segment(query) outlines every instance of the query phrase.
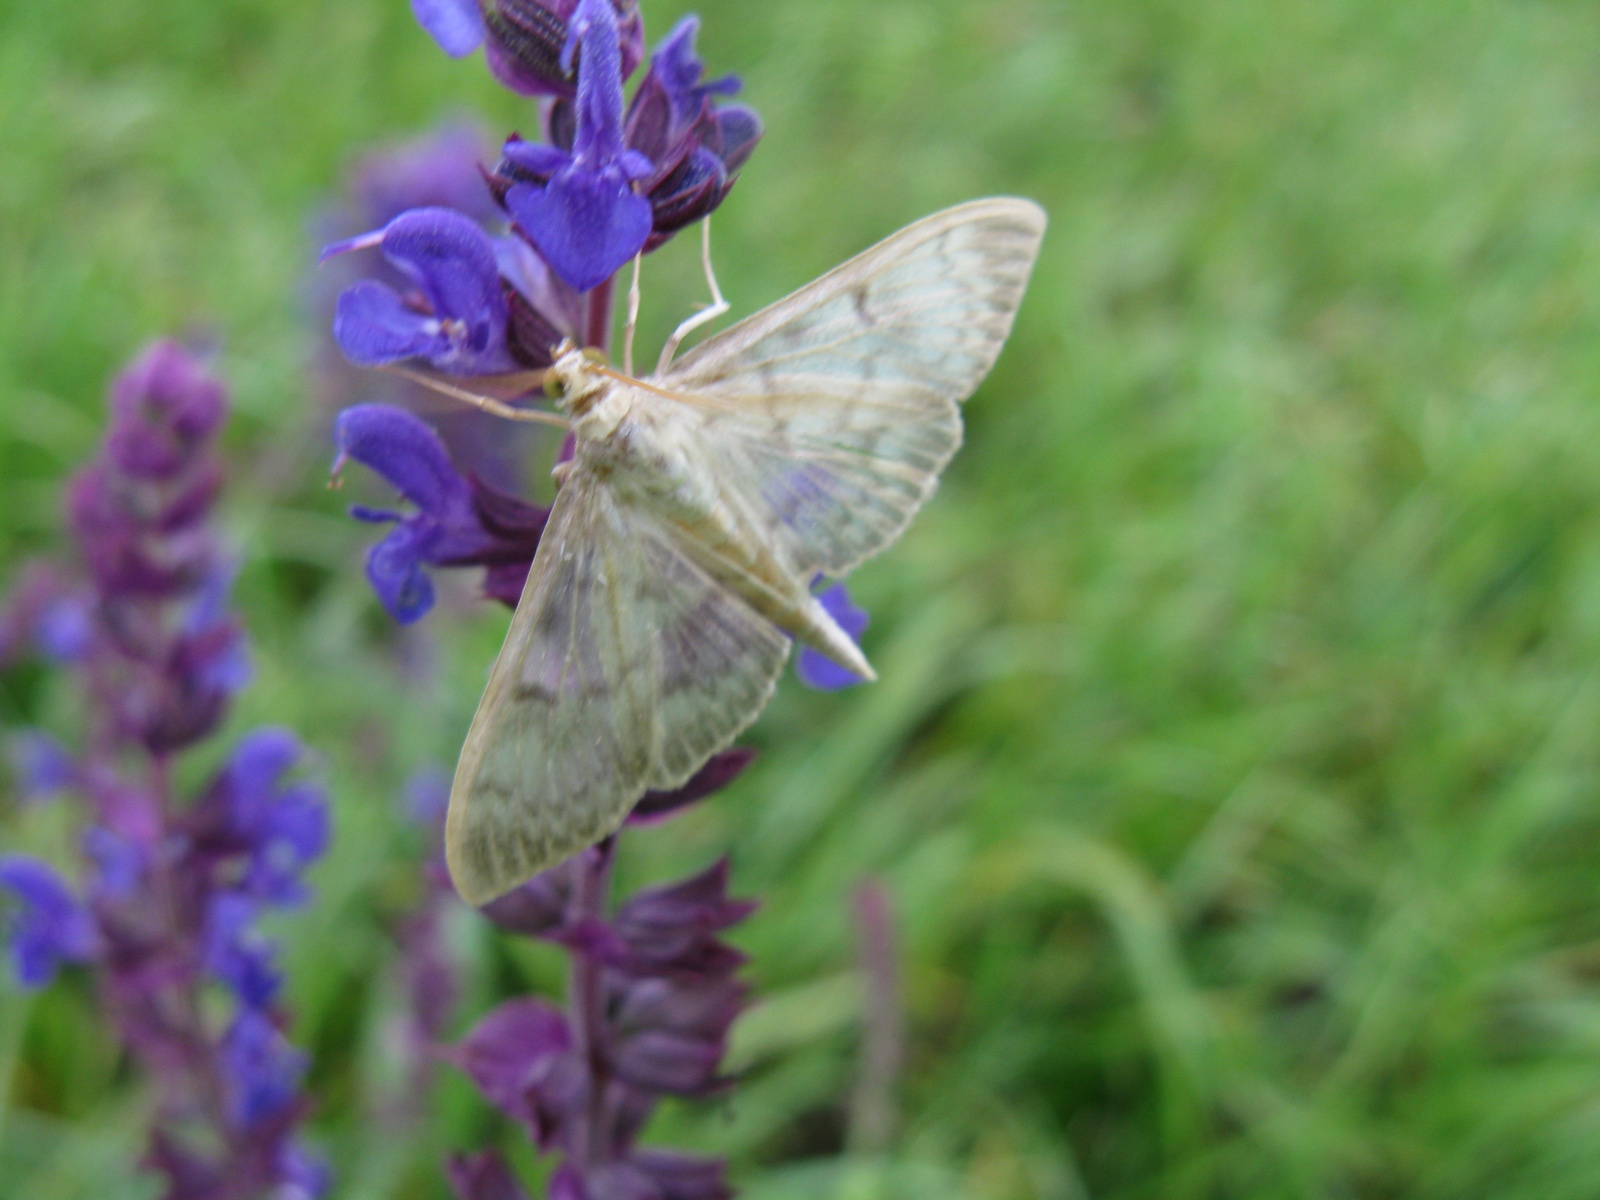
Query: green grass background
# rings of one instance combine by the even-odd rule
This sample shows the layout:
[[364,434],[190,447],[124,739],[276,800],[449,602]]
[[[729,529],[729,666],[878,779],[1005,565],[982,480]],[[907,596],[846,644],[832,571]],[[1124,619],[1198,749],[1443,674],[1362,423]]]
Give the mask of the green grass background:
[[[724,1103],[664,1113],[652,1137],[730,1156],[750,1197],[1591,1200],[1600,1189],[1600,8],[1557,0],[707,0],[702,47],[714,71],[739,70],[770,132],[716,222],[716,261],[737,314],[777,297],[913,217],[982,193],[1032,195],[1053,222],[1010,348],[969,408],[968,443],[906,541],[857,576],[882,684],[831,696],[787,685],[753,733],[764,758],[737,786],[674,825],[627,837],[622,874],[633,885],[732,854],[738,890],[764,902],[740,937],[764,1002],[735,1039],[744,1082]],[[323,488],[328,450],[308,379],[311,221],[364,149],[466,112],[498,132],[535,127],[530,109],[427,42],[401,0],[5,0],[0,18],[0,561],[58,546],[60,481],[96,444],[105,378],[145,339],[170,330],[215,337],[237,398],[227,516],[259,670],[229,729],[284,722],[315,746],[336,799],[337,834],[312,906],[283,920],[299,1041],[314,1052],[315,1138],[337,1163],[340,1198],[440,1198],[446,1149],[518,1140],[449,1074],[420,1128],[395,1124],[391,923],[414,896],[418,848],[395,799],[409,771],[451,761],[505,617],[461,600],[400,639],[359,578],[364,535]],[[0,994],[0,1196],[116,1200],[155,1194],[132,1174],[144,1098],[92,1013],[81,979],[34,997]],[[873,1161],[843,1150],[860,1037],[849,890],[869,874],[888,881],[900,915],[911,1048],[894,1151]],[[513,991],[560,988],[559,957],[494,940],[465,912],[454,928],[469,981],[462,1023]],[[700,298],[691,245],[674,245],[649,264],[645,345]],[[0,717],[73,729],[70,693],[35,675],[7,683]],[[0,836],[9,848],[58,849],[70,813],[10,811]],[[654,37],[681,12],[677,0],[644,0]]]

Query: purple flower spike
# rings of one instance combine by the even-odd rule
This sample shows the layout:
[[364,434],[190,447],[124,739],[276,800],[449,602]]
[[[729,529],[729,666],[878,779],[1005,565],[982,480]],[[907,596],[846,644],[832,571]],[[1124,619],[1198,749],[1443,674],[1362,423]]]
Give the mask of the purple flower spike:
[[[808,646],[802,647],[797,662],[797,671],[803,683],[820,690],[839,690],[864,682],[861,678]],[[855,606],[843,584],[836,584],[819,596],[822,605],[845,632],[857,642],[870,621],[867,612]]]
[[333,336],[349,359],[360,366],[378,366],[418,358],[444,373],[467,376],[511,371],[518,365],[506,346],[508,308],[497,265],[494,243],[473,220],[446,208],[425,208],[409,211],[391,221],[377,238],[370,234],[327,247],[323,257],[376,243],[387,260],[417,285],[421,293],[403,296],[384,284],[367,279],[346,290],[338,300]]
[[575,127],[571,153],[554,146],[508,141],[502,170],[513,181],[503,197],[509,213],[559,277],[580,293],[600,285],[643,249],[653,227],[650,203],[635,191],[634,184],[650,174],[653,166],[645,156],[626,148],[623,133],[622,61],[615,12],[606,0],[581,0],[572,18],[570,36],[580,48]]
[[419,23],[448,55],[459,58],[470,54],[483,44],[487,33],[482,14],[475,0],[411,0],[412,11]]
[[9,936],[15,972],[22,987],[39,988],[51,983],[61,963],[81,963],[91,960],[98,951],[98,937],[90,915],[55,869],[42,861],[21,856],[0,857],[0,887],[11,891],[18,904],[10,920]]
[[355,406],[340,413],[334,430],[340,454],[334,470],[348,457],[362,463],[384,477],[419,510],[410,516],[356,507],[351,515],[372,522],[397,521],[397,528],[371,550],[367,563],[367,575],[381,602],[403,625],[416,621],[432,607],[434,592],[423,565],[451,565],[486,549],[492,542],[478,518],[470,485],[454,468],[439,436],[419,418],[402,409],[376,404]]

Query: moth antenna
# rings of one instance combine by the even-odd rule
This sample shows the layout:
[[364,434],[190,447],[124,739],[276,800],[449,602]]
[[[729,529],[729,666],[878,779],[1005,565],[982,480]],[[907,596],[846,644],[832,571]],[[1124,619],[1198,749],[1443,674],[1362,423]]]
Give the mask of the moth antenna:
[[694,330],[726,313],[730,307],[720,290],[711,260],[710,215],[702,219],[702,265],[712,299],[711,304],[680,324],[665,344],[655,370],[657,376],[664,374],[669,367],[676,352],[683,339]]
[[633,359],[634,344],[641,299],[641,272],[642,252],[635,255],[633,262],[632,280],[628,295],[628,305],[624,339],[624,373],[630,377],[634,374]]
[[483,411],[508,420],[548,424],[567,430],[571,425],[567,420],[554,414],[539,410],[514,408],[493,398],[463,389],[421,372],[398,366],[390,366],[385,369],[448,397],[467,403]]
[[597,365],[594,369],[599,374],[614,381],[649,392],[662,397],[700,408],[715,407],[706,397],[698,397],[670,390],[640,379],[632,377],[607,367]]

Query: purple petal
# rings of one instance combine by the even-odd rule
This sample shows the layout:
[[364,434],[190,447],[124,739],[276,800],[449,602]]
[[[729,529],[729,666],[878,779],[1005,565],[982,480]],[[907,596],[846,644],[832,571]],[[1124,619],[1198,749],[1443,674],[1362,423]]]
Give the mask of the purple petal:
[[92,918],[62,877],[51,866],[39,860],[21,856],[0,857],[0,887],[11,891],[18,903],[10,918],[9,935],[14,965],[20,985],[29,988],[40,988],[52,981],[61,962],[85,962],[97,954],[99,939]]
[[622,1079],[644,1090],[681,1095],[698,1095],[714,1088],[718,1081],[717,1069],[724,1051],[722,1042],[653,1029],[625,1039],[612,1054],[612,1066]]
[[412,624],[433,608],[435,594],[431,580],[422,568],[421,540],[416,527],[403,523],[370,549],[366,564],[366,572],[370,585],[387,611],[401,624]]
[[748,747],[734,747],[715,755],[680,788],[670,791],[649,791],[638,801],[627,819],[629,824],[646,824],[675,815],[684,808],[728,786],[755,759],[756,751]]
[[[583,1180],[583,1194],[587,1200],[662,1200],[659,1191],[650,1177],[631,1162],[624,1160],[598,1164],[586,1169]],[[552,1200],[555,1194],[552,1188]]]
[[333,328],[334,337],[341,350],[352,363],[361,366],[380,366],[412,358],[433,358],[448,353],[449,344],[436,318],[418,313],[407,307],[399,295],[386,285],[365,279],[345,290],[337,302]]
[[475,0],[411,0],[412,10],[418,22],[448,55],[459,58],[471,54],[485,41],[486,31],[482,15]]
[[272,1003],[281,988],[282,978],[276,966],[276,950],[272,943],[252,927],[259,911],[256,901],[238,892],[221,892],[214,897],[208,911],[203,953],[206,969],[231,989],[240,1003],[250,1008],[263,1009]]
[[228,1090],[230,1122],[237,1128],[246,1129],[282,1113],[294,1100],[307,1063],[304,1056],[287,1042],[269,1018],[251,1007],[240,1012],[222,1039],[220,1060]]
[[485,598],[498,601],[513,611],[517,607],[531,566],[531,558],[526,562],[491,565],[486,569],[482,585]]
[[364,404],[344,409],[335,421],[335,439],[341,461],[348,456],[375,471],[424,513],[439,520],[470,510],[471,496],[467,481],[456,471],[438,434],[425,422],[410,412],[390,405]]
[[86,831],[83,838],[84,853],[95,866],[94,888],[98,894],[115,899],[124,899],[133,894],[144,877],[148,857],[145,847],[137,841],[105,826],[95,825]]
[[704,1159],[662,1151],[644,1149],[637,1151],[631,1156],[631,1163],[650,1177],[658,1191],[661,1200],[729,1200],[733,1193],[725,1178],[725,1164],[718,1160]]
[[617,169],[592,174],[576,167],[554,175],[547,186],[519,185],[510,188],[505,199],[510,213],[559,277],[576,290],[585,292],[604,282],[640,252],[653,227],[651,204],[636,193]]
[[[861,678],[810,647],[806,646],[801,648],[797,663],[797,671],[803,683],[820,690],[838,690],[864,682]],[[824,607],[838,624],[853,640],[858,641],[870,618],[865,611],[855,606],[843,584],[836,584],[818,597]]]
[[56,738],[40,730],[19,730],[8,740],[7,749],[18,794],[24,801],[37,801],[46,799],[76,784],[79,776],[76,762]]
[[763,125],[759,117],[752,109],[742,106],[729,106],[716,111],[715,118],[721,142],[719,152],[726,171],[731,175],[739,170],[749,158],[764,132]]
[[251,893],[270,903],[286,906],[301,903],[308,895],[299,878],[306,867],[322,855],[328,842],[329,822],[326,799],[321,789],[310,783],[302,783],[286,789],[278,795],[265,816],[259,837],[253,850],[246,886]]
[[538,1080],[540,1068],[552,1057],[565,1053],[571,1044],[565,1015],[535,998],[507,1001],[482,1019],[461,1041],[447,1052],[447,1057],[470,1076],[487,1099],[515,1119],[527,1123],[535,1122],[534,1099],[529,1092]]
[[698,16],[691,14],[681,19],[653,52],[651,66],[671,100],[676,118],[680,121],[692,120],[697,115],[707,96],[712,94],[731,95],[740,91],[741,81],[735,76],[727,76],[704,85],[699,85],[705,67],[696,54],[695,43],[700,24]]
[[169,478],[189,466],[227,416],[227,390],[206,372],[199,360],[174,341],[159,341],[148,347],[116,380],[111,393],[112,420],[106,446],[107,457],[122,471],[140,477]]
[[34,637],[41,651],[58,662],[77,662],[88,653],[93,641],[94,627],[90,603],[88,597],[78,594],[67,594],[45,605],[40,611],[35,622]]
[[239,832],[252,833],[258,829],[279,783],[301,758],[302,748],[298,738],[289,730],[277,727],[265,727],[249,733],[240,740],[229,761],[226,776],[234,825]]
[[546,1200],[591,1200],[582,1175],[571,1162],[563,1162],[551,1176],[546,1188]]
[[624,151],[623,128],[623,102],[621,46],[617,26],[617,17],[610,0],[581,0],[573,15],[566,55],[570,55],[576,43],[581,43],[582,53],[578,69],[574,154],[579,161],[596,168],[615,162]]
[[570,166],[573,160],[572,154],[553,145],[541,142],[528,142],[516,136],[506,141],[502,148],[503,165],[510,168],[510,177],[532,182],[543,182],[558,171]]
[[735,979],[683,982],[657,976],[645,976],[627,983],[616,1003],[614,1024],[617,1029],[630,1034],[653,1030],[710,1040],[721,1040],[744,1006],[748,988]]
[[[361,206],[368,225],[382,227],[407,210],[423,207],[439,207],[456,210],[479,222],[496,222],[502,218],[484,181],[480,165],[492,155],[492,145],[477,126],[462,122],[448,125],[415,140],[382,149],[363,158],[354,170],[350,190]],[[468,0],[475,14],[477,5]]]
[[618,910],[612,927],[635,954],[653,961],[665,961],[683,954],[718,931],[741,921],[756,907],[755,902],[730,900],[727,896],[728,862],[724,857],[698,875],[674,884],[639,891]]
[[525,883],[495,899],[481,909],[482,913],[501,929],[528,937],[544,937],[563,923],[570,890],[570,873],[564,864],[540,873]]
[[427,296],[447,338],[449,353],[429,356],[438,369],[463,374],[490,373],[515,367],[503,346],[507,314],[493,242],[474,221],[455,211],[442,208],[423,208],[404,213],[387,226],[381,246],[386,258],[418,283]]
[[527,1194],[499,1153],[493,1150],[486,1150],[476,1154],[453,1156],[447,1165],[447,1175],[458,1200],[527,1200]]
[[405,782],[402,789],[404,811],[410,820],[428,831],[442,826],[447,810],[452,781],[449,773],[436,765],[429,765],[413,773]]
[[277,1168],[280,1182],[289,1185],[285,1200],[319,1200],[328,1195],[332,1185],[332,1173],[327,1163],[312,1155],[299,1142],[289,1142],[280,1153]]

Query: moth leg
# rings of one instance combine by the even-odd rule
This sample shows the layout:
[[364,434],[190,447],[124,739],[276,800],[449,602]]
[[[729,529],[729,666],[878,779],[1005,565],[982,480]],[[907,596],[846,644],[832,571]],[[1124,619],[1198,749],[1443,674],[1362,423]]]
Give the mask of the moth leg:
[[641,273],[642,251],[633,260],[632,280],[627,299],[627,317],[625,326],[623,374],[633,376],[633,354],[641,297]]
[[658,376],[665,373],[682,341],[689,333],[729,311],[730,305],[722,295],[712,266],[710,246],[710,217],[702,218],[702,265],[713,302],[679,325],[664,346],[655,372]]

